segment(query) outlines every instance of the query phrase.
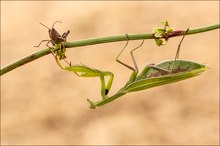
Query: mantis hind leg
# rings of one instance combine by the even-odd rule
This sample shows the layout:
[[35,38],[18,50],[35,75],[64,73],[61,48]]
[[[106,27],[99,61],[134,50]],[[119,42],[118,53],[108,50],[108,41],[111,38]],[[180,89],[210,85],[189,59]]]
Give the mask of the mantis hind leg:
[[137,47],[132,50],[131,50],[130,54],[134,65],[137,72],[139,71],[137,64],[134,57],[133,52],[142,46],[144,42],[144,39],[141,44]]
[[178,46],[174,60],[170,73],[174,72],[173,71],[176,60],[179,58],[180,50],[180,48],[184,38],[185,38],[185,36],[189,30],[189,27],[185,32]]
[[121,51],[116,58],[116,62],[117,62],[126,67],[129,69],[133,70],[134,71],[138,72],[138,67],[134,57],[133,52],[142,46],[144,42],[144,39],[140,45],[132,50],[131,50],[130,54],[135,68],[134,68],[127,64],[119,60],[119,58],[123,51],[124,51],[128,44],[129,39],[128,34],[127,35],[126,33],[127,41],[125,45]]
[[128,34],[126,34],[127,40],[126,44],[125,45],[116,58],[116,62],[117,62],[122,65],[128,68],[129,69],[133,70],[134,71],[136,70],[132,67],[119,60],[119,58],[123,51],[124,51],[128,44],[129,38],[128,39]]
[[185,36],[189,30],[189,27],[185,32],[178,46],[175,56],[174,61],[173,61],[171,69],[168,68],[168,70],[166,69],[164,69],[160,67],[153,65],[154,64],[149,65],[149,67],[157,70],[165,73],[169,73],[169,74],[173,73],[175,64],[177,59],[179,58],[180,51],[181,45],[183,41],[183,40],[185,37]]

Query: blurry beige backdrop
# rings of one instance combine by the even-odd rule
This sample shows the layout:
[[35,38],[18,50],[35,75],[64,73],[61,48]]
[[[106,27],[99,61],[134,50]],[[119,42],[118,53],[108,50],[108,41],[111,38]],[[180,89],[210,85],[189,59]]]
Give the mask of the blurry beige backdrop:
[[[219,138],[219,29],[209,32],[187,36],[183,43],[180,58],[191,60],[209,65],[209,69],[202,75],[192,79],[168,85],[128,94],[109,104],[95,110],[89,110],[86,98],[95,100],[100,98],[100,87],[99,78],[80,78],[73,74],[61,70],[56,64],[51,54],[38,59],[6,74],[1,77],[1,136],[2,144],[218,144]],[[171,26],[180,29],[192,28],[219,22],[219,3],[214,1],[182,2],[152,2],[144,1],[134,2],[130,1],[120,2],[103,2],[99,1],[89,2],[61,2],[57,1],[51,2],[19,2],[13,1],[9,2],[3,1],[1,5],[1,67],[35,51],[45,48],[45,44],[38,48],[32,47],[44,39],[49,39],[48,30],[39,24],[39,21],[50,27],[57,20],[64,22],[54,27],[61,33],[69,29],[68,41],[97,37],[122,34],[151,32],[153,27],[160,26],[160,21],[168,20]],[[114,94],[129,78],[131,71],[115,62],[115,58],[126,42],[119,42],[67,49],[67,55],[74,65],[82,63],[95,68],[115,72],[115,78],[110,95]],[[135,52],[135,56],[140,69],[150,63],[154,63],[173,58],[178,44],[181,38],[177,37],[169,40],[167,46],[157,47],[154,40],[146,40],[142,48]],[[120,59],[130,64],[132,63],[129,53],[130,49],[140,44],[141,41],[130,41],[127,49]]]

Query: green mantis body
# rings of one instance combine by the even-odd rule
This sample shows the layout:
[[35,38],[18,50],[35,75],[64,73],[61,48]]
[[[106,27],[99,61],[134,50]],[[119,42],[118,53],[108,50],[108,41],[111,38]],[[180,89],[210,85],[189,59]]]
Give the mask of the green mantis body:
[[[139,73],[137,64],[134,58],[133,51],[137,50],[142,45],[144,41],[137,47],[130,52],[135,68],[132,67],[124,63],[118,59],[128,44],[128,40],[122,51],[119,54],[116,59],[117,62],[130,69],[132,72],[128,81],[118,92],[111,96],[108,96],[109,91],[110,91],[114,76],[113,72],[106,71],[102,71],[83,65],[76,65],[63,68],[68,71],[76,73],[79,77],[99,77],[101,82],[101,92],[102,100],[94,102],[89,99],[86,100],[90,103],[90,108],[95,109],[95,108],[106,104],[111,102],[116,99],[130,92],[134,92],[150,88],[159,86],[176,82],[194,77],[199,75],[207,69],[207,66],[192,61],[182,60],[178,60],[179,53],[180,49],[180,46],[185,35],[184,35],[178,46],[177,52],[174,60],[170,60],[166,61],[153,65],[154,64],[148,65]],[[109,79],[107,83],[105,81],[105,76],[109,76]],[[186,33],[189,30],[187,29]]]
[[[199,75],[207,69],[208,68],[204,65],[200,64],[190,61],[184,60],[176,60],[175,65],[173,68],[173,72],[171,73],[166,72],[156,68],[154,67],[158,67],[167,70],[169,70],[174,62],[174,60],[170,60],[159,63],[153,66],[151,65],[147,65],[139,75],[137,71],[133,71],[128,81],[117,93],[112,96],[108,96],[108,94],[112,84],[114,76],[113,73],[106,71],[102,71],[95,69],[82,65],[76,65],[68,67],[65,68],[65,70],[78,73],[79,77],[99,77],[101,82],[101,92],[102,100],[96,102],[90,101],[92,100],[87,99],[90,104],[90,108],[95,108],[103,105],[113,101],[121,96],[125,95],[126,93],[139,91],[154,87],[163,85],[176,82],[194,77]],[[106,85],[104,76],[109,76],[109,80],[108,81]]]

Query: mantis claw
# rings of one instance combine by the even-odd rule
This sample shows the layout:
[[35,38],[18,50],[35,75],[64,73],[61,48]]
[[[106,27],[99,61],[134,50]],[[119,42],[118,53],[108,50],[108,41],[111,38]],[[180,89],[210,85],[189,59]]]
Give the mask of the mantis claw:
[[88,101],[90,105],[89,108],[94,109],[96,108],[96,106],[94,102],[93,102],[89,99],[86,100]]

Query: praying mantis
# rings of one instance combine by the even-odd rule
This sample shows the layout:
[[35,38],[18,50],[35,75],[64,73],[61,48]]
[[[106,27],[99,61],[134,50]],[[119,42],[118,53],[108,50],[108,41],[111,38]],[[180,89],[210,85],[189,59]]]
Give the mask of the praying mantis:
[[[134,66],[134,68],[118,59],[127,46],[129,38],[127,34],[127,42],[124,47],[116,58],[116,62],[124,66],[132,71],[130,77],[124,86],[120,89],[112,96],[107,96],[110,90],[113,82],[114,76],[113,72],[105,71],[101,71],[97,69],[92,68],[85,65],[76,65],[65,67],[64,70],[76,73],[79,77],[99,77],[101,84],[101,93],[102,99],[99,101],[92,101],[89,99],[87,99],[90,105],[91,110],[111,102],[124,95],[131,92],[134,92],[151,88],[180,81],[194,77],[199,75],[207,69],[205,65],[197,63],[192,61],[184,60],[179,60],[180,47],[184,38],[186,34],[189,29],[187,29],[180,42],[178,46],[175,58],[176,59],[164,61],[160,63],[156,64],[152,64],[145,66],[143,70],[139,74],[139,70],[133,54],[134,51],[141,47],[144,42],[144,39],[139,46],[133,49],[130,53]],[[105,77],[109,76],[109,78],[106,84]]]

